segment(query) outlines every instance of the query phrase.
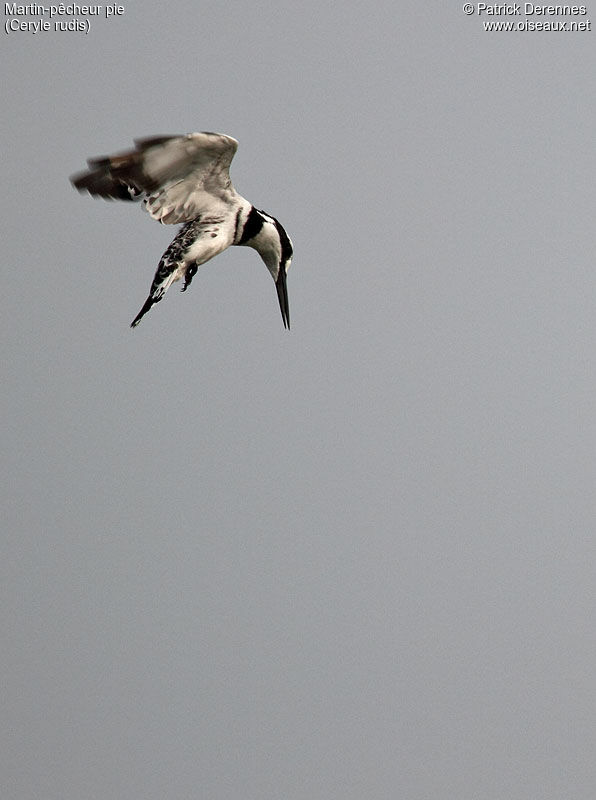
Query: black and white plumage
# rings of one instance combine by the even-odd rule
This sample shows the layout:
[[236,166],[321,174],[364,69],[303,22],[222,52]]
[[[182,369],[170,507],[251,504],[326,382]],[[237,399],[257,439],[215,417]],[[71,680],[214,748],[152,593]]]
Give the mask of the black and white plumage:
[[202,132],[179,136],[163,136],[135,140],[135,149],[118,155],[88,159],[89,169],[70,178],[77,190],[109,199],[135,200],[143,199],[145,208],[153,218],[165,224],[185,223],[159,261],[148,298],[131,325],[135,327],[154,304],[159,302],[172,283],[184,278],[183,292],[187,289],[200,266],[232,245],[247,245],[257,250],[275,281],[284,326],[289,329],[290,324],[286,277],[293,254],[292,244],[282,225],[273,217],[257,209],[234,190],[229,174],[229,166],[239,144],[236,140],[224,134]]

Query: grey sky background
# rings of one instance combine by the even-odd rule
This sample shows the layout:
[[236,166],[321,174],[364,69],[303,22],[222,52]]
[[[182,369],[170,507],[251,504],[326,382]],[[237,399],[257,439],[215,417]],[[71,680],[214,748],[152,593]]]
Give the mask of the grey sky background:
[[[480,17],[464,15],[460,3],[281,3],[126,2],[124,17],[92,21],[91,33],[3,34],[2,190],[4,419],[2,574],[2,797],[8,800],[208,800],[505,800],[591,800],[596,790],[594,459],[595,33],[484,33]],[[284,223],[296,251],[288,280],[293,330],[284,332],[271,277],[254,251],[235,247],[201,268],[187,295],[172,289],[133,332],[127,327],[145,298],[155,267],[177,228],[157,225],[139,207],[80,197],[67,180],[89,157],[127,148],[133,137],[199,130],[225,131],[241,142],[230,173],[238,191]]]

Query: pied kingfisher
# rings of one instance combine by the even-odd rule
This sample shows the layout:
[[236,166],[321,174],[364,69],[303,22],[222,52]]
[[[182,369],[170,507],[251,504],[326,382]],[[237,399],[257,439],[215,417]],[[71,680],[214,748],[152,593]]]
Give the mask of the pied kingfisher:
[[166,224],[185,223],[161,258],[147,299],[130,326],[135,327],[154,304],[160,301],[172,283],[184,277],[183,292],[187,289],[200,266],[232,245],[247,245],[257,250],[275,281],[284,326],[289,330],[290,324],[286,277],[293,255],[292,243],[283,227],[276,219],[255,207],[235,191],[229,175],[229,166],[239,144],[236,140],[224,134],[202,132],[179,136],[161,136],[135,140],[135,150],[112,156],[88,159],[89,169],[70,178],[77,190],[108,199],[136,200],[143,199],[145,208],[154,219]]

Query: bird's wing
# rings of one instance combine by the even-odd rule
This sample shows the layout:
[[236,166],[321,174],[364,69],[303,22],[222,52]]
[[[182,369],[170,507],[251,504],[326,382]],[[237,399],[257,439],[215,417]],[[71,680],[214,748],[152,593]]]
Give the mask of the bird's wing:
[[223,134],[203,132],[179,136],[162,136],[135,140],[136,149],[120,154],[88,160],[89,169],[70,178],[78,191],[87,191],[92,195],[107,198],[132,200],[144,197],[145,205],[151,216],[167,224],[186,222],[233,200],[236,195],[229,176],[229,167],[238,146],[237,140]]

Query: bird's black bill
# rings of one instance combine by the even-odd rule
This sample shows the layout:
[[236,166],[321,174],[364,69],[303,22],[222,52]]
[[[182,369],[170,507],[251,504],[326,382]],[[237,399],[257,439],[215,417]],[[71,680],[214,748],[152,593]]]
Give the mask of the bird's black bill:
[[287,288],[285,267],[281,266],[279,272],[276,282],[276,286],[279,303],[283,322],[286,329],[290,330],[290,323],[289,308]]

